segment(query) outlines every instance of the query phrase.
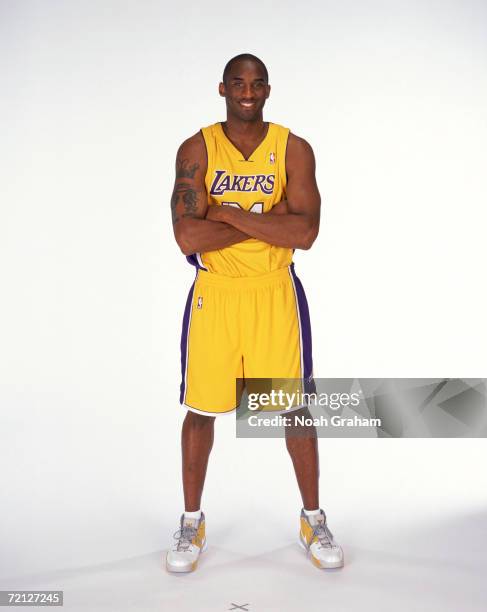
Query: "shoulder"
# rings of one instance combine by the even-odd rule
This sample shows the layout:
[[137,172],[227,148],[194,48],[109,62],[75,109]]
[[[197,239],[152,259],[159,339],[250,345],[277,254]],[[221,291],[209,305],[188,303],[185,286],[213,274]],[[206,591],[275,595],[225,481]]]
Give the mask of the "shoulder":
[[201,130],[196,133],[182,142],[178,149],[176,159],[176,176],[191,176],[194,178],[198,176],[204,177],[206,172],[208,163],[206,146]]
[[291,167],[296,164],[302,165],[305,164],[314,167],[315,163],[315,159],[313,149],[307,140],[291,132],[289,134],[286,152],[286,162],[287,166]]
[[288,152],[298,155],[313,155],[313,150],[311,146],[308,141],[301,137],[291,132],[290,131],[288,139]]
[[202,158],[200,157],[206,158],[206,148],[204,138],[200,129],[199,131],[188,138],[182,142],[178,149],[178,157],[182,156],[186,156],[195,157]]

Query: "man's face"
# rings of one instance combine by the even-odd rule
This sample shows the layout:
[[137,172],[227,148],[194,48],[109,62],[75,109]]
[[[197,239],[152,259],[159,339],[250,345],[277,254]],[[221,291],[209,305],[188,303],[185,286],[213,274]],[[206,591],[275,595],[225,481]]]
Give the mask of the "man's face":
[[270,93],[270,85],[266,84],[265,75],[260,65],[251,61],[241,61],[233,64],[225,83],[220,83],[219,88],[220,95],[226,98],[227,112],[243,121],[254,121],[262,116],[262,110]]

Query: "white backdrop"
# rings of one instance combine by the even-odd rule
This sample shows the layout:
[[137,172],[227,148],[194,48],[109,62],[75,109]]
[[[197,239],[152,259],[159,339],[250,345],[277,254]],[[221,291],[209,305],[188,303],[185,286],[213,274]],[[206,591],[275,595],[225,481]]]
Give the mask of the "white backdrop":
[[[194,273],[173,241],[169,205],[177,146],[202,126],[225,118],[224,100],[216,92],[225,62],[235,54],[248,51],[260,56],[268,66],[272,90],[264,115],[309,140],[315,150],[323,207],[321,234],[311,251],[296,253],[296,270],[307,291],[313,327],[315,376],[323,377],[483,377],[487,339],[485,261],[487,124],[487,8],[482,1],[442,1],[246,2],[237,16],[224,0],[174,6],[161,2],[86,0],[82,2],[0,0],[0,95],[1,421],[0,575],[4,577],[103,562],[165,549],[183,510],[180,476],[179,337],[183,307]],[[485,440],[320,440],[322,504],[336,530],[373,513],[382,521],[421,520],[439,515],[486,511],[487,493],[482,485],[487,455]],[[233,418],[218,420],[203,507],[213,524],[230,522],[233,516],[275,516],[294,533],[301,502],[283,440],[235,440]],[[254,538],[237,530],[233,546],[244,551],[267,546],[261,531]]]

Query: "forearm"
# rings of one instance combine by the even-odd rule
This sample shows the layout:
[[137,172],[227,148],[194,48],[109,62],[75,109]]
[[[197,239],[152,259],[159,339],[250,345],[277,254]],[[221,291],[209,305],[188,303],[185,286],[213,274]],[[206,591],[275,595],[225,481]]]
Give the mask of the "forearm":
[[276,215],[270,214],[259,214],[251,213],[231,207],[222,207],[219,219],[252,237],[276,246],[291,248],[309,249],[316,237],[318,229],[311,216],[304,214],[297,214],[289,213]]
[[250,236],[238,229],[224,222],[208,220],[199,218],[186,217],[180,220],[177,225],[176,236],[177,241],[181,249],[186,256],[197,252],[204,252],[218,250],[248,239]]

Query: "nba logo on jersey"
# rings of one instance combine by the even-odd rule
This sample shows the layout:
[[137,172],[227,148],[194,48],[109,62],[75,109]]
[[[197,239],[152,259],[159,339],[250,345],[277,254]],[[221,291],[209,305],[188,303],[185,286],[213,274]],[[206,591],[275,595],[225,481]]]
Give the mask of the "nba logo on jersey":
[[203,300],[203,299],[200,295],[198,298],[197,304],[197,308],[200,309],[202,308]]
[[270,158],[269,160],[271,164],[274,164],[275,162],[275,156],[274,152],[271,152],[270,154]]

